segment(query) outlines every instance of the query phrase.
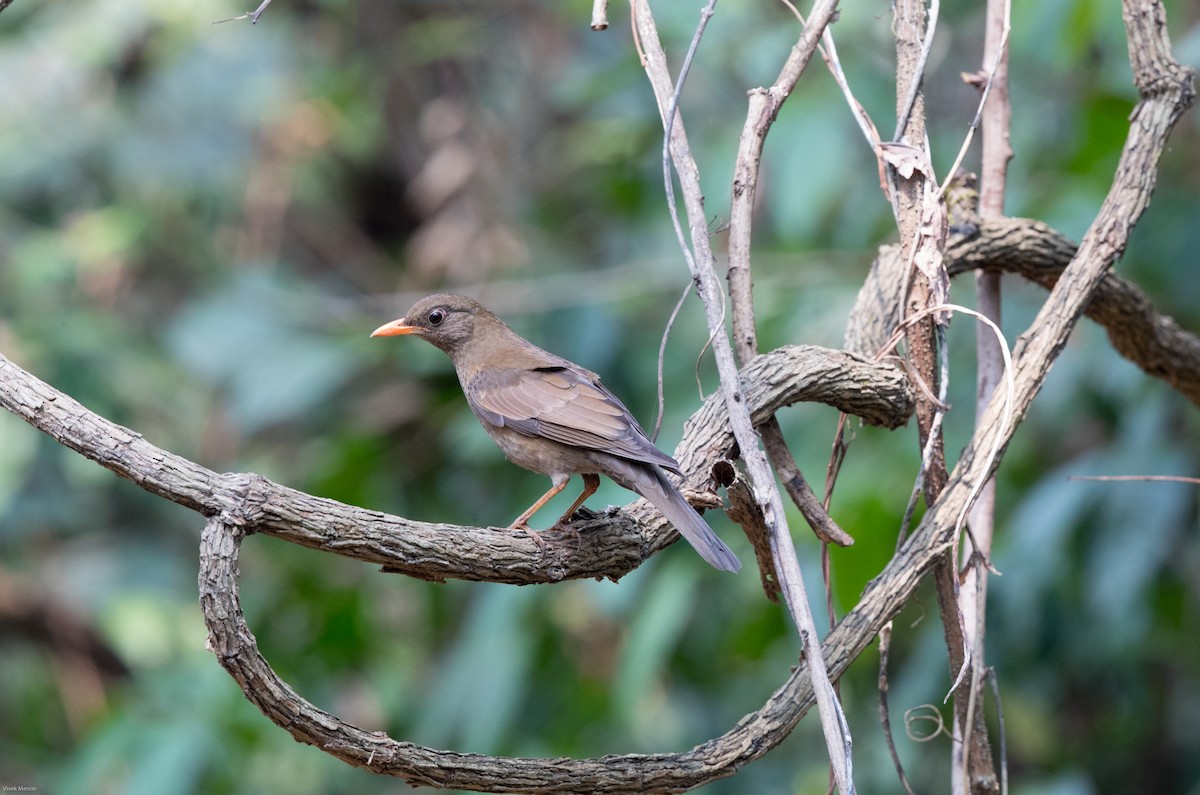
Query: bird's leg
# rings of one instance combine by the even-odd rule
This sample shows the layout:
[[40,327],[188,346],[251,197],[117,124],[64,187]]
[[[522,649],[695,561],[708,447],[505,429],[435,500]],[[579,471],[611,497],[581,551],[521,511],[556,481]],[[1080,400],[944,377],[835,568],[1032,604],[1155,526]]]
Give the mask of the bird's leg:
[[522,530],[528,533],[539,547],[544,547],[545,543],[538,532],[531,529],[528,525],[529,519],[542,507],[565,488],[569,481],[569,475],[552,475],[553,485],[548,491],[509,525],[509,530]]
[[578,530],[568,525],[570,519],[586,499],[596,492],[601,481],[598,474],[583,474],[584,488],[581,494],[556,522],[553,527],[557,529],[564,529],[571,533],[575,538],[578,552],[582,545],[582,540]]
[[559,528],[567,524],[576,511],[580,508],[584,501],[598,490],[600,483],[600,479],[598,474],[583,474],[584,488],[582,492],[569,508],[564,512],[554,525],[555,528]]

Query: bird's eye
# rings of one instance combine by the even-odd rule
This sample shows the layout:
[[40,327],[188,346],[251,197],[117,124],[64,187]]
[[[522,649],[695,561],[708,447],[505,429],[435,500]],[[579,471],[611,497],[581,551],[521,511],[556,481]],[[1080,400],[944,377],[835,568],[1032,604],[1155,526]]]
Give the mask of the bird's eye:
[[430,325],[437,326],[441,324],[445,319],[447,314],[445,310],[438,308],[440,309],[435,309],[429,312],[427,318]]

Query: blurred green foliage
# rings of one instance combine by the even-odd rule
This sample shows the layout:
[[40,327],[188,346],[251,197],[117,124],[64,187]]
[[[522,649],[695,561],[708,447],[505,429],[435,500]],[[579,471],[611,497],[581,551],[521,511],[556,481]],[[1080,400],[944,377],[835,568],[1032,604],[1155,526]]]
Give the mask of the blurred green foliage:
[[[470,289],[531,338],[602,373],[647,425],[652,421],[655,350],[672,301],[687,280],[662,202],[660,125],[619,7],[606,34],[588,31],[590,3],[274,2],[260,23],[209,24],[247,11],[237,4],[99,0],[50,5],[16,0],[0,18],[0,352],[99,412],[215,470],[251,470],[299,489],[420,519],[503,525],[546,487],[540,478],[507,464],[475,424],[440,353],[416,343],[368,341],[367,332],[434,288]],[[783,681],[799,650],[783,610],[764,600],[752,572],[723,576],[677,545],[618,583],[575,582],[539,588],[411,582],[359,564],[257,537],[248,542],[242,567],[247,617],[274,667],[306,697],[357,724],[417,742],[473,752],[572,756],[685,749],[728,728]],[[1114,355],[1099,329],[1081,325],[1004,460],[987,649],[1002,686],[1013,791],[1044,793],[1200,792],[1200,547],[1196,488],[1177,484],[1069,482],[1068,474],[1198,474],[1200,423],[1195,407]],[[146,494],[0,413],[0,577],[86,623],[127,668],[113,675],[61,657],[39,632],[0,622],[0,782],[56,793],[368,793],[405,789],[297,744],[258,713],[208,655],[194,598],[199,517]],[[766,151],[755,265],[762,345],[808,342],[835,346],[875,245],[895,235],[873,163],[828,75],[814,65],[781,114]],[[1134,97],[1117,4],[1051,0],[1016,7],[1012,40],[1013,147],[1008,212],[1042,218],[1078,239],[1108,187]],[[715,219],[723,218],[746,88],[771,82],[798,30],[781,4],[730,3],[717,8],[681,105]],[[1182,122],[1164,159],[1158,194],[1119,267],[1187,328],[1200,329],[1200,150],[1195,111]],[[858,542],[832,554],[834,604],[844,612],[889,557],[917,463],[913,433],[859,429],[834,497],[834,515]],[[940,703],[950,681],[932,596],[925,592],[897,620],[891,670],[893,727],[910,776],[922,791],[945,791],[949,741],[911,742],[900,722],[906,708]],[[937,168],[948,168],[977,101],[957,75],[980,67],[981,7],[948,5],[926,83]],[[885,131],[894,105],[888,9],[847,5],[835,32],[858,97]],[[780,750],[705,792],[823,793],[827,779],[817,724],[807,719]],[[870,650],[843,680],[861,792],[898,792],[875,716],[876,653]],[[688,306],[668,346],[666,448],[698,402],[695,369],[706,336],[698,307]],[[837,417],[827,408],[799,405],[780,417],[805,472],[820,482]],[[950,450],[971,432],[973,330],[955,323]],[[1168,3],[1179,58],[1200,64],[1200,12],[1192,3]],[[674,63],[690,38],[700,4],[655,7]],[[1014,340],[1039,306],[1040,290],[1009,282],[1004,327]],[[797,516],[791,516],[811,589],[819,595],[819,550]],[[752,554],[725,519],[712,519],[748,563]],[[607,483],[592,504],[623,503],[630,496]],[[706,360],[699,375],[708,391],[716,382]]]

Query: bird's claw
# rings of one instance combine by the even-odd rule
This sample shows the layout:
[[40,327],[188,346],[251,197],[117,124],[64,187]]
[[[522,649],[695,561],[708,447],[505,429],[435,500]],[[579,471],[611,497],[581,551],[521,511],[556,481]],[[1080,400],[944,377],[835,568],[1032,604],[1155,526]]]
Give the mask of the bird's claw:
[[[552,529],[573,537],[576,543],[576,551],[579,552],[582,548],[582,537],[578,529],[569,523],[567,518],[563,518],[558,521]],[[592,514],[589,510],[587,513]]]
[[547,544],[541,533],[529,527],[527,523],[513,523],[508,529],[514,532],[522,532],[528,535],[534,542],[540,551],[545,551]]

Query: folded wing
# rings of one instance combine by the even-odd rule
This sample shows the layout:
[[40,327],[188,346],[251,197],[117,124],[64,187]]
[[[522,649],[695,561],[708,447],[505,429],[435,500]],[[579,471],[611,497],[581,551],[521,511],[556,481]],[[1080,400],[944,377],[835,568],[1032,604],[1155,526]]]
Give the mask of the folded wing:
[[678,472],[677,462],[656,448],[625,406],[592,374],[564,366],[550,366],[531,369],[490,369],[476,376],[467,386],[467,395],[480,418],[497,427],[508,427],[528,436],[547,438],[561,443],[600,451],[631,460],[653,463]]

